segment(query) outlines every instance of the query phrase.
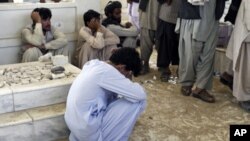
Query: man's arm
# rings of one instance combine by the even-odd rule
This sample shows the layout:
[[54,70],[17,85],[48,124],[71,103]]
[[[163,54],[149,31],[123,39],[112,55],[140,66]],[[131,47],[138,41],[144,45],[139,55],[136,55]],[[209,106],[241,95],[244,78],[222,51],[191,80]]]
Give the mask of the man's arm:
[[33,22],[35,25],[34,24],[34,29],[32,29],[33,27],[23,29],[22,34],[22,39],[24,43],[26,43],[39,47],[43,46],[43,43],[45,38],[43,34],[41,20],[41,18],[38,12],[32,12],[31,14],[31,18]]
[[111,24],[106,27],[118,36],[121,37],[136,37],[139,33],[136,28],[136,27],[133,26],[129,28],[125,28],[118,25]]
[[38,47],[42,45],[43,43],[44,38],[45,38],[43,34],[42,27],[41,23],[36,23],[34,29],[32,33],[32,29],[26,28],[22,30],[22,39],[24,43],[27,43]]
[[105,46],[110,45],[116,45],[120,43],[120,41],[119,37],[112,32],[108,29],[106,29],[106,28],[102,26],[103,29],[105,33],[104,42],[105,42]]
[[84,28],[81,28],[80,32],[79,33],[80,38],[84,39],[84,41],[85,39],[87,43],[88,42],[91,46],[92,47],[97,49],[101,49],[105,46],[104,42],[103,33],[102,33],[98,31],[97,30],[96,37],[92,35],[91,36],[91,31],[87,32],[89,31],[84,30]]
[[53,27],[52,28],[51,30],[54,38],[55,39],[49,42],[44,45],[46,49],[57,49],[62,48],[66,46],[68,42],[66,37],[64,33]]
[[107,72],[105,74],[98,83],[99,83],[100,87],[117,94],[123,97],[132,102],[136,102],[141,101],[146,99],[146,94],[142,86],[141,86],[137,83],[132,82],[129,78],[127,78],[119,72],[117,71],[107,70]]

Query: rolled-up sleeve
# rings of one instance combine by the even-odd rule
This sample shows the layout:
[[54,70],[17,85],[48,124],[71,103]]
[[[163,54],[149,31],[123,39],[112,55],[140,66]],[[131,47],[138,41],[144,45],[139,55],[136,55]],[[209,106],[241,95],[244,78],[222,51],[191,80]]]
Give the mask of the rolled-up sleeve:
[[105,45],[103,34],[104,33],[98,32],[97,31],[96,36],[91,35],[91,34],[82,28],[79,33],[80,38],[81,38],[90,44],[91,47],[98,49],[102,49]]
[[52,28],[52,33],[54,40],[50,40],[52,41],[46,43],[45,46],[46,49],[57,49],[62,48],[66,46],[68,42],[66,37],[64,33],[55,28]]
[[41,23],[36,23],[36,24],[33,31],[31,29],[27,28],[23,29],[22,32],[22,39],[24,43],[26,43],[36,46],[41,46],[43,43],[45,38],[43,34],[42,27]]

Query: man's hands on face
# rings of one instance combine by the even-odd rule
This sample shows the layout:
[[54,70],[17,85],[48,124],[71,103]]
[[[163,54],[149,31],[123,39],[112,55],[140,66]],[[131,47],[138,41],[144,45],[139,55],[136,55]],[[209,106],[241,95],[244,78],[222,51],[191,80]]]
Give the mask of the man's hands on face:
[[102,32],[101,23],[100,25],[100,20],[95,18],[91,19],[90,23],[95,30],[99,32]]
[[36,23],[41,23],[41,18],[38,12],[32,12],[31,15],[31,19]]
[[131,80],[132,80],[133,75],[132,71],[128,71],[125,76],[127,78]]

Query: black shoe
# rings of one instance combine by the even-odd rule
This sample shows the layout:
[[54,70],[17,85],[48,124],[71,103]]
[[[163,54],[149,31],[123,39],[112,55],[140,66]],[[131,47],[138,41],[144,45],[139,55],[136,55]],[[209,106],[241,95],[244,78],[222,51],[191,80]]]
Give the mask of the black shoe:
[[250,112],[250,101],[240,101],[239,103],[240,107],[247,111],[248,112]]
[[225,85],[229,87],[232,91],[233,89],[233,76],[232,76],[226,72],[224,72],[224,73],[220,75],[220,82]]
[[141,75],[145,75],[145,74],[149,73],[149,71],[150,69],[148,64],[146,64],[142,66],[142,69],[140,73]]
[[160,78],[162,82],[168,82],[168,81],[170,77],[171,73],[167,72],[162,72]]

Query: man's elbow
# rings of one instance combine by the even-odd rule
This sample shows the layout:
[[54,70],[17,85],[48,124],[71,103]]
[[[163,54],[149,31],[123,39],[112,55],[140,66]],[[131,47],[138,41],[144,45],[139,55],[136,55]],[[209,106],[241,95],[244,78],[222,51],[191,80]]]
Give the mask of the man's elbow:
[[62,45],[65,46],[68,44],[68,40],[65,38],[64,37],[61,41]]

